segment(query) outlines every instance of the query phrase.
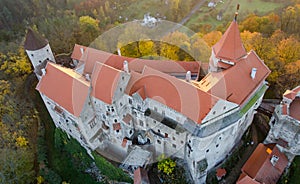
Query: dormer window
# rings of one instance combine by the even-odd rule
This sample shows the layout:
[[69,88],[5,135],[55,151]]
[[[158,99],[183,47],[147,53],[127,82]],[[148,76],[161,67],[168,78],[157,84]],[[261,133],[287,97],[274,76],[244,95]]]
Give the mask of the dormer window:
[[270,161],[273,166],[275,166],[279,159],[279,157],[275,155],[272,155],[271,160]]

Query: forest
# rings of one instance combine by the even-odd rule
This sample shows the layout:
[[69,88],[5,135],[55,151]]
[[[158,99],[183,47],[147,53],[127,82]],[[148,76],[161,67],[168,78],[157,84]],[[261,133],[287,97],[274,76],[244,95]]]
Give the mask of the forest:
[[[88,156],[70,140],[68,141],[63,133],[58,131],[53,131],[47,134],[44,129],[52,122],[44,107],[37,104],[43,104],[34,89],[37,81],[32,72],[32,68],[23,47],[26,30],[29,26],[47,38],[55,55],[65,54],[70,55],[75,43],[87,46],[100,35],[112,28],[128,22],[143,18],[144,14],[148,13],[152,16],[172,22],[180,22],[193,8],[199,2],[195,0],[44,0],[0,0],[0,183],[56,183],[66,182],[76,183],[70,171],[77,172],[78,178],[87,166],[92,162]],[[265,2],[279,3],[280,7],[273,11],[264,13],[248,12],[238,18],[239,27],[246,51],[254,50],[270,69],[272,72],[268,78],[269,88],[265,98],[281,98],[282,93],[287,89],[291,89],[300,84],[300,0],[285,1],[281,0],[260,0]],[[163,37],[161,41],[153,41],[148,39],[135,41],[129,30],[118,36],[129,38],[126,42],[117,43],[123,55],[133,57],[162,58],[177,60],[208,62],[211,52],[210,47],[220,39],[233,17],[235,9],[232,9],[232,16],[224,16],[218,26],[213,26],[207,21],[199,20],[199,26],[190,26],[195,35],[190,36],[180,31],[171,32]],[[123,179],[131,181],[120,173],[117,178],[108,173],[105,182]],[[71,164],[69,173],[60,169],[64,167],[62,163]],[[218,14],[218,10],[213,8],[206,10],[212,15]],[[53,139],[52,142],[56,145],[49,145],[49,139]],[[98,162],[104,162],[101,158],[97,158]],[[80,159],[86,160],[85,165]],[[72,163],[66,163],[69,158]],[[259,2],[259,0],[246,0],[251,1]],[[90,181],[91,178],[82,181]],[[240,12],[244,11],[242,6]],[[89,177],[86,173],[82,175]]]

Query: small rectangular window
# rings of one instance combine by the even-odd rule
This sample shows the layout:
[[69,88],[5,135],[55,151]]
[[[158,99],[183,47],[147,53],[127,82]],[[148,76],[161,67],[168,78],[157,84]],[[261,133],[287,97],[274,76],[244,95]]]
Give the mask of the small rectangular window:
[[140,126],[143,126],[143,122],[144,121],[140,120],[139,121]]

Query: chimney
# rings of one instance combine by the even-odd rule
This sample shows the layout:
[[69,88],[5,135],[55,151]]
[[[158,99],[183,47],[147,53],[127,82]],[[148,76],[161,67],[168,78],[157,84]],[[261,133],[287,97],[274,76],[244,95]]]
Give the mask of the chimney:
[[43,68],[41,69],[42,75],[43,77],[46,73],[46,70]]
[[84,54],[84,50],[81,46],[80,50],[82,55]]
[[257,69],[258,68],[252,68],[251,74],[251,78],[254,79],[256,75]]
[[191,81],[191,71],[187,71],[186,76],[186,81],[189,82]]
[[126,73],[129,73],[128,61],[127,63],[126,59],[123,63],[123,68]]
[[121,56],[121,51],[119,47],[117,50],[119,56]]
[[91,79],[89,74],[85,74],[85,77],[87,81],[90,81]]

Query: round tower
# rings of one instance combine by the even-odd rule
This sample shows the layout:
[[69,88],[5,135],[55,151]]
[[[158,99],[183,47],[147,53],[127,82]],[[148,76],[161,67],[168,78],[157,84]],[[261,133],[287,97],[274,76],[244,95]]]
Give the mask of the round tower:
[[47,40],[37,33],[30,28],[27,30],[26,39],[24,45],[25,50],[34,68],[34,71],[36,74],[41,76],[43,72],[41,70],[45,68],[47,61],[50,61],[55,62],[55,59],[49,44]]

